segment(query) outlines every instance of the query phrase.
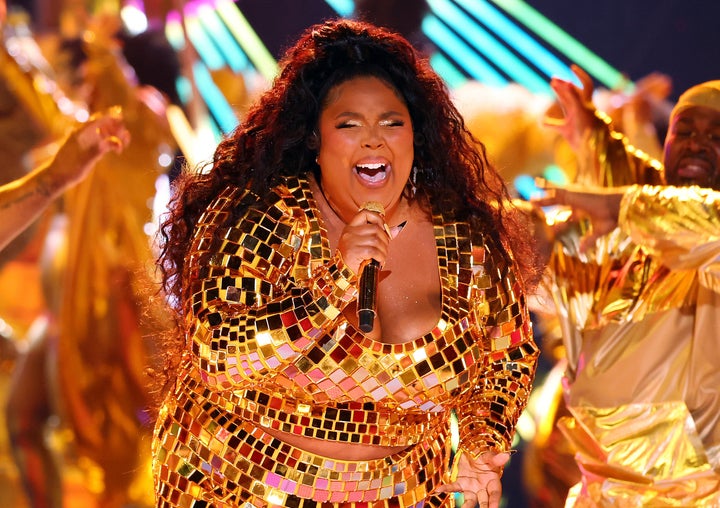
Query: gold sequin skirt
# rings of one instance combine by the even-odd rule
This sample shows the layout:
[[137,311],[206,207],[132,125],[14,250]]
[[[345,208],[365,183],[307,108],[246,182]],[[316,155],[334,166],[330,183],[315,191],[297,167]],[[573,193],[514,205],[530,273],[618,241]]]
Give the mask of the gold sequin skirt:
[[160,508],[229,507],[342,507],[371,508],[454,507],[453,496],[444,494],[436,496],[430,494],[441,483],[447,467],[450,446],[448,428],[436,428],[423,436],[421,442],[393,455],[380,459],[364,461],[335,460],[305,451],[274,438],[255,424],[209,403],[199,404],[195,397],[180,397],[166,403],[160,413],[153,442],[156,506]]

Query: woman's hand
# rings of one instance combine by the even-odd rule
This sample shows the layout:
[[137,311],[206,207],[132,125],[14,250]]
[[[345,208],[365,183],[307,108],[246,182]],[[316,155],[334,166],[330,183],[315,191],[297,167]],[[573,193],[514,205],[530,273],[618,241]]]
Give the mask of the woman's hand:
[[361,264],[366,260],[375,259],[382,267],[386,262],[389,245],[391,238],[391,234],[383,215],[377,212],[365,209],[361,209],[350,221],[342,231],[338,243],[338,249],[347,267],[357,274],[359,273]]
[[48,173],[63,189],[82,181],[92,170],[97,162],[106,154],[110,152],[121,153],[130,142],[130,134],[125,125],[121,109],[114,106],[107,111],[96,115],[86,122],[75,128],[61,147],[47,169]]
[[438,487],[437,492],[458,492],[463,494],[464,502],[461,508],[474,508],[478,506],[482,508],[499,508],[502,492],[501,478],[503,469],[510,457],[510,453],[498,453],[489,451],[484,453],[476,460],[466,453],[462,453],[457,462],[457,474],[455,481]]

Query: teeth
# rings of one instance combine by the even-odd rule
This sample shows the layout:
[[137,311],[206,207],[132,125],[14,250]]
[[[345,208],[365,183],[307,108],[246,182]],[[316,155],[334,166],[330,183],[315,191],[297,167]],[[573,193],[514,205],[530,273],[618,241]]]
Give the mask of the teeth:
[[355,170],[357,175],[364,180],[371,183],[378,183],[384,181],[387,177],[387,168],[385,164],[379,163],[364,163],[356,165]]
[[373,170],[377,170],[383,168],[385,164],[378,163],[374,163],[372,164],[358,164],[357,167],[363,169]]

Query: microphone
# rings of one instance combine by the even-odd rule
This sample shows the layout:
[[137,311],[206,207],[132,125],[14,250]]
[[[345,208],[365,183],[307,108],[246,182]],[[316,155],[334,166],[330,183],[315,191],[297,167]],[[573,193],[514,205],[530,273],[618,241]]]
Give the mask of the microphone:
[[[374,259],[364,260],[360,267],[359,288],[357,300],[357,312],[359,327],[363,332],[368,333],[372,331],[374,327],[374,319],[376,314],[377,294],[376,295],[379,277],[380,267],[380,263]],[[384,215],[384,206],[380,203],[372,201],[365,203],[360,209],[376,212]]]
[[362,331],[366,333],[371,332],[374,327],[374,320],[376,313],[376,308],[377,298],[376,293],[380,269],[380,265],[378,261],[374,259],[370,259],[363,264],[359,281],[359,291],[357,301],[358,309],[357,311],[359,326]]

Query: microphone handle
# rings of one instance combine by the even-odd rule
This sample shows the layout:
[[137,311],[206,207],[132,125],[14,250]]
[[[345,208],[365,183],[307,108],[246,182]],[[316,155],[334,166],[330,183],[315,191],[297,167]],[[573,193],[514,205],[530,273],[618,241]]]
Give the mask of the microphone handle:
[[357,299],[359,328],[365,333],[372,332],[374,325],[374,319],[376,314],[377,290],[380,268],[380,263],[372,258],[365,265],[361,271],[359,283],[359,291]]

